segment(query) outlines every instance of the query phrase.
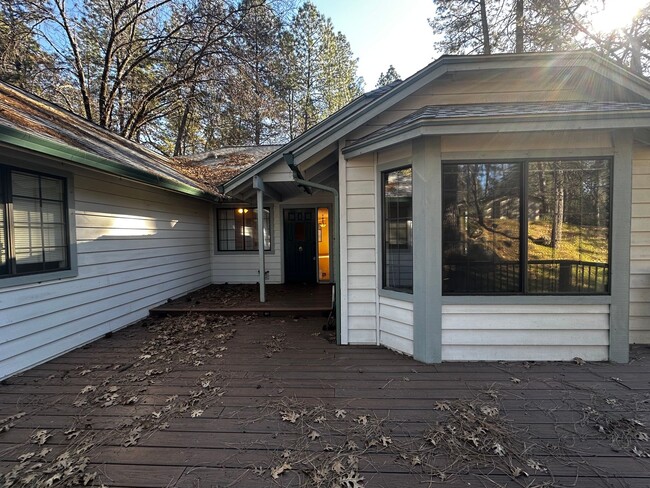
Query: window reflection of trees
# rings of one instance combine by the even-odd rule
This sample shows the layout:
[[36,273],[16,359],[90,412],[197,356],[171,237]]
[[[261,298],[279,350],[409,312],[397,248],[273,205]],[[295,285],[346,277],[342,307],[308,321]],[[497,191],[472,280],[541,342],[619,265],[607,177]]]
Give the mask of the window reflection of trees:
[[389,171],[382,174],[383,194],[383,218],[384,222],[383,237],[383,288],[396,291],[411,292],[413,287],[413,246],[412,183],[412,168],[408,167]]
[[[443,176],[443,288],[446,293],[602,293],[608,292],[609,232],[609,160],[597,160],[462,164],[444,164]],[[525,219],[520,215],[525,194]],[[520,239],[524,234],[527,238],[523,244]]]

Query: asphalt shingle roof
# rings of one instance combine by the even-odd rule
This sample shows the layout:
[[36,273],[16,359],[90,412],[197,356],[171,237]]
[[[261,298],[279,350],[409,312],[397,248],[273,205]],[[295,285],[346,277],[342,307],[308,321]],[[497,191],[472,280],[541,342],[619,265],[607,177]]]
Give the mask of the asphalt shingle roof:
[[532,102],[510,103],[468,104],[444,105],[429,105],[417,110],[405,117],[372,133],[357,141],[354,144],[377,138],[382,135],[393,132],[418,122],[427,120],[438,121],[450,121],[471,118],[489,118],[515,116],[550,115],[570,115],[595,113],[619,113],[645,111],[650,111],[650,104],[630,102],[592,102],[575,101],[571,102]]
[[190,172],[197,181],[204,181],[215,188],[236,176],[281,147],[280,145],[261,145],[259,146],[229,146],[194,155],[176,158],[177,162],[183,166],[184,170]]
[[216,196],[217,192],[209,185],[198,182],[182,173],[182,169],[172,159],[149,150],[140,144],[122,137],[52,103],[7,84],[0,82],[0,125],[42,138],[47,139],[110,161],[117,166],[150,176],[155,181],[179,184]]

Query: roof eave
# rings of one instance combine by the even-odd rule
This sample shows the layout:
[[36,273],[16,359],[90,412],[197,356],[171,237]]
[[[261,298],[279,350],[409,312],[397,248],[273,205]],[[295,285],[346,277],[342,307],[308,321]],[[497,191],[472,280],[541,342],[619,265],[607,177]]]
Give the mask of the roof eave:
[[93,169],[119,176],[142,183],[190,196],[196,198],[213,202],[221,201],[219,196],[180,182],[175,182],[158,177],[150,173],[133,168],[127,167],[109,159],[78,149],[11,127],[0,125],[0,144],[6,145],[37,153]]
[[391,131],[386,131],[376,137],[352,144],[341,151],[348,158],[356,157],[419,137],[429,135],[451,135],[501,132],[505,133],[538,131],[571,130],[594,130],[626,128],[650,128],[650,111],[626,111],[624,112],[596,112],[573,114],[553,114],[515,115],[484,117],[469,117],[442,119],[419,119]]
[[301,160],[316,152],[323,146],[343,137],[343,133],[347,133],[383,111],[387,106],[398,102],[428,83],[448,72],[506,67],[559,67],[566,66],[585,67],[596,71],[600,67],[613,71],[627,82],[625,86],[642,96],[650,100],[650,83],[615,64],[590,51],[574,51],[558,53],[502,54],[486,56],[442,56],[386,93],[377,98],[340,123],[328,133],[324,133],[303,146],[296,154],[297,160]]

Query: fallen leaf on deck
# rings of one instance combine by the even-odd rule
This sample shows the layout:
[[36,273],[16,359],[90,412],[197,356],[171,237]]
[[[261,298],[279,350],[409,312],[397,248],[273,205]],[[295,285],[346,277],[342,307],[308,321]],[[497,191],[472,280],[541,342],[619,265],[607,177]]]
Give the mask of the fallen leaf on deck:
[[364,416],[360,416],[355,419],[355,422],[359,423],[361,425],[367,425],[368,421],[368,416],[366,415],[362,415]]
[[292,465],[288,463],[284,463],[281,465],[271,469],[271,474],[274,479],[278,479],[284,472],[292,469]]
[[40,430],[36,432],[30,437],[31,443],[41,445],[45,444],[52,436],[47,430]]
[[283,421],[287,421],[293,424],[300,418],[300,414],[292,411],[280,411],[282,417],[281,417]]

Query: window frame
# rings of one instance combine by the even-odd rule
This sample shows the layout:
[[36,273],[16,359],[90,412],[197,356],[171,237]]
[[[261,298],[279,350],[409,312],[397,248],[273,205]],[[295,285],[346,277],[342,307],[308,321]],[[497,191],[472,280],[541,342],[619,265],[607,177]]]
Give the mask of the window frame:
[[75,220],[74,178],[72,174],[57,168],[53,168],[46,164],[25,161],[22,156],[15,157],[7,153],[0,164],[0,174],[4,182],[2,190],[3,195],[0,199],[0,205],[5,206],[5,220],[2,224],[7,230],[7,256],[9,260],[15,259],[14,243],[13,236],[14,232],[13,213],[9,211],[13,201],[11,179],[12,171],[62,180],[63,186],[63,214],[65,221],[63,233],[65,240],[67,267],[48,270],[38,270],[30,272],[15,273],[15,263],[10,265],[10,274],[0,275],[0,289],[49,281],[53,281],[77,276],[77,250]]
[[[413,268],[413,282],[410,290],[404,288],[386,287],[386,239],[387,225],[385,213],[384,175],[405,169],[411,169],[413,176],[413,163],[409,160],[401,160],[378,166],[377,191],[378,198],[377,199],[380,212],[378,212],[379,222],[378,228],[379,234],[379,238],[377,244],[381,258],[380,260],[378,282],[380,285],[378,288],[379,295],[402,300],[412,301],[415,284],[415,277]],[[413,204],[414,192],[412,175],[411,188],[411,221],[414,222],[415,213]],[[411,252],[413,257],[413,246],[416,238],[414,233],[411,243]]]
[[[232,254],[240,253],[243,254],[259,253],[259,246],[255,249],[234,249],[230,250],[226,249],[221,249],[220,231],[219,222],[219,212],[223,210],[232,210],[235,214],[237,209],[257,210],[257,206],[243,205],[237,205],[239,206],[215,207],[214,217],[215,227],[215,254],[223,253]],[[269,240],[269,247],[264,249],[264,253],[273,253],[274,246],[273,239],[273,207],[265,206],[262,209],[268,211],[269,219],[269,223],[268,230],[270,239]]]
[[[507,159],[499,158],[486,160],[481,158],[442,160],[440,169],[441,175],[441,196],[444,191],[444,167],[448,165],[491,164],[520,164],[520,187],[519,192],[520,204],[519,221],[520,239],[519,252],[520,292],[448,292],[442,291],[443,298],[448,299],[467,297],[507,297],[511,296],[522,297],[551,298],[573,297],[578,296],[599,298],[612,296],[612,224],[614,200],[614,156],[610,154],[606,155],[589,155],[564,157],[559,154],[553,156],[539,157],[511,158]],[[545,293],[528,291],[528,249],[529,227],[528,223],[529,187],[529,173],[530,163],[543,162],[559,162],[584,161],[587,160],[600,160],[607,161],[608,167],[608,206],[609,218],[608,222],[607,265],[607,292],[561,292]],[[441,225],[444,220],[445,205],[441,205],[440,211]],[[444,261],[441,261],[441,281],[444,277]],[[443,254],[440,260],[444,260]],[[440,244],[442,249],[442,240]]]

